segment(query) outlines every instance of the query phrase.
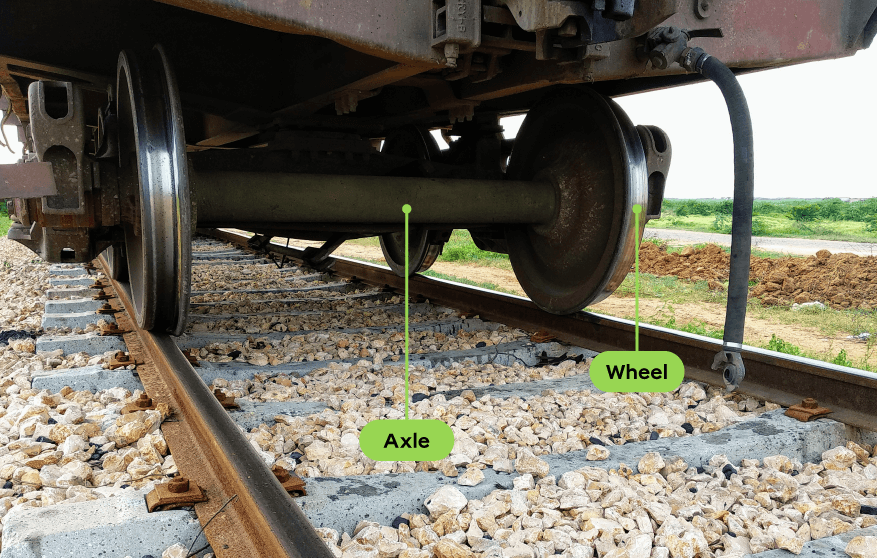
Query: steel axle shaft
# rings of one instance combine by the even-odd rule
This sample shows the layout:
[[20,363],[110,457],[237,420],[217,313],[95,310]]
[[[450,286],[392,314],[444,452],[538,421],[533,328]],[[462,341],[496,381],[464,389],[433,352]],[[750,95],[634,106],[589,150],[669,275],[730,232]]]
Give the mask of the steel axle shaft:
[[409,217],[412,224],[534,224],[550,222],[554,217],[557,203],[555,189],[551,183],[544,182],[363,176],[348,176],[225,171],[193,172],[189,176],[199,226],[228,226],[237,223],[305,223],[394,224],[402,222],[402,204],[409,203],[413,209]]

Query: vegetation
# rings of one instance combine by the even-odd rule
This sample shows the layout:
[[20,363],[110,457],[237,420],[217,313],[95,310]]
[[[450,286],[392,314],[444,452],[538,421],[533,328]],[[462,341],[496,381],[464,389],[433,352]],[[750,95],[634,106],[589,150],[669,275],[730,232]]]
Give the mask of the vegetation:
[[791,343],[785,341],[778,337],[774,334],[769,342],[762,347],[766,349],[788,354],[810,358],[842,366],[857,368],[872,372],[877,372],[877,367],[868,362],[872,352],[872,345],[868,346],[867,354],[864,358],[857,362],[852,361],[849,357],[845,349],[841,349],[834,357],[833,352],[829,350],[824,353],[816,353],[805,350]]
[[[753,234],[760,236],[817,238],[833,240],[872,242],[877,241],[877,198],[853,202],[845,202],[837,198],[820,200],[759,200],[755,202],[753,212]],[[731,200],[682,200],[666,199],[663,204],[663,217],[659,220],[650,222],[650,227],[726,233],[730,233],[732,206]]]
[[11,225],[11,220],[7,213],[7,209],[6,200],[0,198],[0,235],[5,236],[7,233]]

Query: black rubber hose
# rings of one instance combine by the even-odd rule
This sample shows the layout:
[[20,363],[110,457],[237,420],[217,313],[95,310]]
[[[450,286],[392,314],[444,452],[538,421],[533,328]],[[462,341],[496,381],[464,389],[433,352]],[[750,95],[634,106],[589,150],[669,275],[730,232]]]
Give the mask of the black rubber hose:
[[723,94],[728,110],[732,127],[734,158],[734,195],[733,199],[729,285],[723,341],[726,350],[740,350],[743,340],[748,296],[754,195],[754,169],[753,132],[749,109],[743,90],[732,71],[717,59],[701,51],[695,60],[694,69],[715,83]]

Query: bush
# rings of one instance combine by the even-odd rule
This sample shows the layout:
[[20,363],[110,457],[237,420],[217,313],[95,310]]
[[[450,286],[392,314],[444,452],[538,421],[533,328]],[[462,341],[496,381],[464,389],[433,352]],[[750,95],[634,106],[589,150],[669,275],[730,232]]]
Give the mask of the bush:
[[756,236],[764,236],[769,235],[770,231],[770,227],[767,222],[763,218],[757,217],[753,217],[752,224],[752,234]]
[[849,367],[854,367],[853,363],[848,357],[848,355],[845,349],[841,349],[837,356],[832,360],[830,362],[837,365]]
[[774,333],[771,339],[765,347],[766,349],[778,352],[794,355],[801,355],[801,349],[798,347],[779,338]]
[[707,216],[713,214],[713,203],[695,200],[686,200],[675,209],[675,213],[680,216],[697,215],[702,215]]
[[820,206],[816,204],[805,204],[803,205],[796,205],[791,208],[788,214],[788,218],[797,222],[809,222],[817,220],[820,216]]
[[723,214],[717,214],[713,223],[710,228],[715,231],[720,233],[727,234],[731,233],[731,220],[729,215]]
[[756,201],[754,204],[753,215],[772,215],[783,214],[787,211],[785,208],[775,203],[770,202]]

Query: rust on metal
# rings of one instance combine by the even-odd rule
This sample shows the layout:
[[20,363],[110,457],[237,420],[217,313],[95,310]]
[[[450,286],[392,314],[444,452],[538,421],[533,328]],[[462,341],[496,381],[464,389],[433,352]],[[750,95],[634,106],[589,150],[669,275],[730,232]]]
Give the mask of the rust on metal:
[[125,330],[120,328],[116,323],[109,323],[100,325],[100,335],[103,336],[118,335],[122,335],[130,332],[129,330]]
[[58,194],[58,189],[54,178],[52,164],[48,162],[39,162],[7,164],[0,165],[0,198],[37,198],[45,196],[54,196]]
[[152,410],[156,409],[155,403],[146,393],[142,393],[136,401],[129,403],[123,407],[120,413],[123,415],[141,411]]
[[108,300],[115,297],[115,295],[110,293],[105,289],[101,289],[98,293],[92,296],[92,300]]
[[90,287],[90,288],[95,289],[100,289],[102,290],[109,286],[110,286],[101,279],[96,279]]
[[[194,505],[205,534],[218,558],[305,558],[331,558],[331,554],[301,510],[276,481],[273,474],[192,367],[169,335],[152,333],[138,328],[126,313],[120,316],[122,325],[135,330],[124,338],[131,355],[150,362],[138,372],[147,392],[162,405],[166,402],[178,420],[162,423],[162,431],[181,474],[201,487],[210,498]],[[127,291],[116,286],[115,290],[124,308],[131,308],[132,302]],[[102,255],[100,262],[105,271],[109,271],[109,266]]]
[[291,472],[279,465],[273,465],[272,471],[277,479],[288,493],[299,496],[306,496],[307,494],[305,486],[307,485],[303,479],[293,472]]
[[530,337],[530,341],[536,343],[547,343],[556,340],[556,336],[544,330],[541,330],[536,332]]
[[235,401],[235,397],[231,395],[227,395],[220,389],[216,388],[213,392],[216,398],[225,409],[240,409],[240,407]]
[[202,489],[194,482],[182,476],[177,476],[165,483],[157,484],[152,491],[146,494],[145,498],[147,506],[149,512],[171,510],[191,506],[197,503],[204,502],[208,500]]
[[814,419],[823,417],[831,413],[831,409],[819,406],[816,398],[806,398],[800,404],[791,406],[786,410],[785,415],[803,422],[807,422]]
[[133,365],[142,365],[144,362],[132,358],[130,354],[123,351],[117,351],[111,358],[108,364],[108,369],[113,370],[123,367]]
[[96,312],[98,314],[109,315],[113,315],[117,313],[121,312],[121,310],[113,307],[110,303],[107,302],[100,307]]
[[200,367],[200,364],[198,360],[198,348],[190,348],[182,352],[190,364],[195,367]]

